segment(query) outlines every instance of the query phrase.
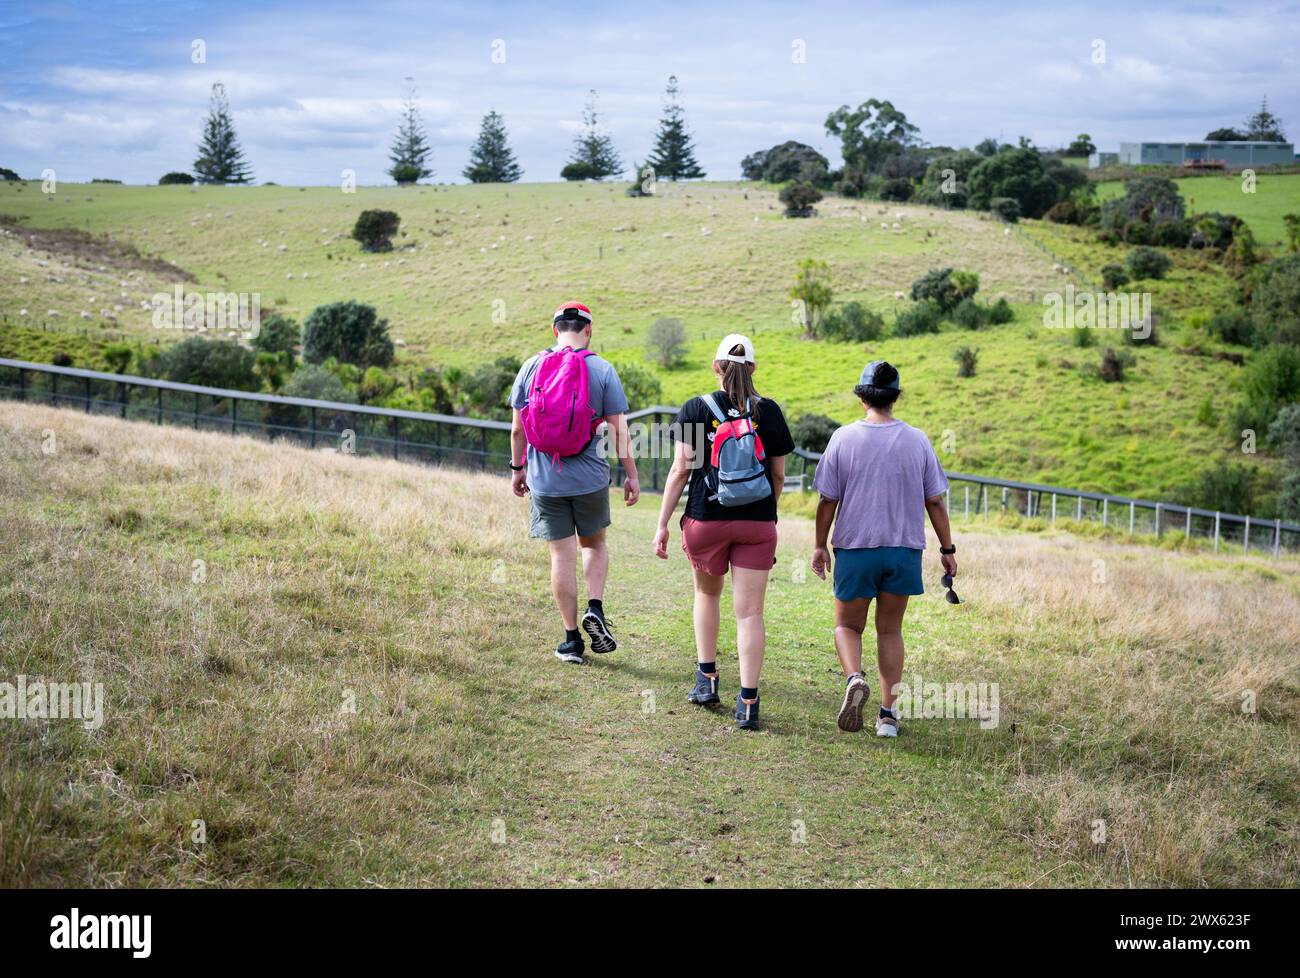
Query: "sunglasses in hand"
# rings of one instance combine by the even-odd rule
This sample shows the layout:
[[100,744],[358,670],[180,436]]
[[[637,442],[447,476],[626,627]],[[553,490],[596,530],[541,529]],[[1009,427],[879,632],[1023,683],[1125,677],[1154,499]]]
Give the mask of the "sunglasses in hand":
[[961,603],[959,598],[953,589],[953,577],[951,573],[945,572],[941,580],[942,585],[946,588],[945,600],[951,604],[959,604]]

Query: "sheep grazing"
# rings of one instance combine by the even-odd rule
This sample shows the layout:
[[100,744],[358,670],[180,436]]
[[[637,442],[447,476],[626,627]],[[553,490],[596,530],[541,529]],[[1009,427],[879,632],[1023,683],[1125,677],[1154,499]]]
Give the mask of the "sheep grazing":
[[897,291],[893,294],[896,301],[905,301],[906,297],[905,293],[901,291]]
[[887,222],[881,222],[880,226],[882,230],[889,231],[889,226]]

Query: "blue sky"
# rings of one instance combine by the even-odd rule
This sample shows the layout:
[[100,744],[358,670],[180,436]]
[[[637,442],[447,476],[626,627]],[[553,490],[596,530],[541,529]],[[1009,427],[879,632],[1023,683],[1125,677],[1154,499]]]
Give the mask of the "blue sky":
[[[342,168],[355,169],[360,183],[381,183],[407,77],[416,79],[439,180],[458,181],[481,116],[491,107],[503,113],[527,180],[554,180],[567,158],[588,88],[599,90],[602,116],[628,166],[649,150],[668,74],[677,74],[699,158],[711,177],[735,178],[743,155],[789,138],[809,142],[838,162],[838,145],[822,129],[826,114],[840,104],[887,97],[905,112],[931,144],[970,145],[989,134],[1012,142],[1023,133],[1042,146],[1061,145],[1085,131],[1105,150],[1122,140],[1201,138],[1210,128],[1241,123],[1265,94],[1293,140],[1300,138],[1300,4],[1116,3],[738,3],[729,8],[702,3],[494,3],[159,2],[35,3],[0,0],[0,163],[30,178],[51,167],[63,181],[105,177],[152,183],[166,170],[189,170],[211,83],[225,82],[242,142],[258,182],[337,184]],[[195,39],[206,44],[206,63],[191,62]],[[1094,63],[1097,41],[1104,42],[1104,63]],[[792,56],[799,41],[807,55],[801,64]]]

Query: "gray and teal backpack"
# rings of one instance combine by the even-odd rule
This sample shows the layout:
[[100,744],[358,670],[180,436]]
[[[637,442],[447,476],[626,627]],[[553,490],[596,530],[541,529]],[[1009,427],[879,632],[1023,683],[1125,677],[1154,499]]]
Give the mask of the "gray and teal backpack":
[[706,394],[701,398],[719,423],[713,438],[710,467],[705,472],[705,483],[709,499],[725,507],[744,506],[769,497],[773,492],[763,464],[765,453],[752,419],[754,399],[749,400],[746,413],[735,418],[728,418],[712,394]]

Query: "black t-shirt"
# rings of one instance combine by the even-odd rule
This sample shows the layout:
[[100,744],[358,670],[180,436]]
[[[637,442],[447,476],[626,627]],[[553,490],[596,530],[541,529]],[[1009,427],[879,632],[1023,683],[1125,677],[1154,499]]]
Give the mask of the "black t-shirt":
[[[701,521],[744,520],[775,522],[777,518],[777,500],[774,493],[762,500],[742,506],[726,507],[709,499],[704,477],[709,465],[713,434],[719,423],[702,398],[698,395],[683,404],[674,420],[673,437],[704,453],[703,464],[692,470],[687,496],[686,515]],[[771,485],[771,459],[791,454],[795,446],[781,409],[774,400],[760,399],[756,429],[764,449],[763,465]],[[731,417],[732,405],[724,392],[716,391],[713,395],[723,413]]]

